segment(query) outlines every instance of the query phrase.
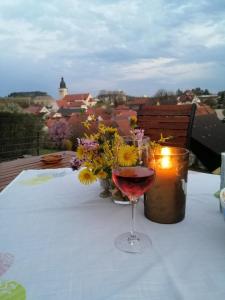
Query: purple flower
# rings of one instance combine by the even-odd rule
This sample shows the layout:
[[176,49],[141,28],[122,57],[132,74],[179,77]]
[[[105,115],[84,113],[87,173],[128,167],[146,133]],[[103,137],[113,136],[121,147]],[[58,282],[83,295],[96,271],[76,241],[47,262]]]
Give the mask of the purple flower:
[[71,168],[74,170],[78,170],[81,166],[83,162],[83,160],[79,160],[76,156],[72,158],[70,162]]
[[137,141],[142,141],[144,136],[144,130],[142,129],[134,129],[133,132],[134,136]]
[[63,140],[69,137],[71,133],[69,125],[63,121],[57,121],[59,122],[55,122],[49,129],[49,134],[51,139],[56,145],[57,146],[62,146],[63,142]]
[[87,150],[97,150],[99,146],[99,144],[95,141],[88,139],[87,139],[81,138],[83,139],[78,139],[79,146],[80,145],[81,145]]

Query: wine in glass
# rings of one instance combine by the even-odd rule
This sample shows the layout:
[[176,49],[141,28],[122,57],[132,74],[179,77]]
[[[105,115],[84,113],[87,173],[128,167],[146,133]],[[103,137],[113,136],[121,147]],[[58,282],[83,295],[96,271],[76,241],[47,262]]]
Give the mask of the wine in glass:
[[127,140],[126,138],[125,142],[132,147],[132,143],[135,148],[133,148],[137,153],[137,160],[130,166],[122,166],[118,163],[112,173],[112,177],[115,184],[120,191],[128,197],[131,203],[132,212],[131,227],[130,231],[123,234],[116,238],[115,243],[116,247],[121,250],[126,252],[139,253],[143,251],[151,245],[151,241],[149,237],[144,233],[136,232],[135,227],[135,210],[139,197],[149,190],[150,187],[154,180],[155,175],[153,159],[154,160],[153,155],[150,150],[149,145],[149,139],[144,137],[142,143],[138,143],[133,139]]

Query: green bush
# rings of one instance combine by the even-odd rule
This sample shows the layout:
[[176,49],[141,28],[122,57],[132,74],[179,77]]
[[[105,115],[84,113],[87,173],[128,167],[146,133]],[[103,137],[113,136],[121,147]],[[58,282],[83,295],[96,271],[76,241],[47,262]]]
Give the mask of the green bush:
[[43,124],[43,122],[40,117],[31,114],[17,113],[4,112],[0,112],[0,161],[4,160],[19,157],[25,154],[38,154],[39,148],[39,143],[41,136],[41,131]]

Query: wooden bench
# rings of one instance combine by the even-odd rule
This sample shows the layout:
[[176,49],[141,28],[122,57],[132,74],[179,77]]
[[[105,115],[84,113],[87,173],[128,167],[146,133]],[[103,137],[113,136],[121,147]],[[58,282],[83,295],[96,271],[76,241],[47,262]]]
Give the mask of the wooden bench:
[[163,137],[167,137],[172,136],[172,139],[168,140],[167,145],[170,146],[175,146],[189,148],[191,135],[196,108],[196,104],[186,105],[170,105],[150,106],[144,105],[137,113],[137,121],[139,127],[145,130],[145,135],[150,137],[152,141],[158,141],[163,133]]

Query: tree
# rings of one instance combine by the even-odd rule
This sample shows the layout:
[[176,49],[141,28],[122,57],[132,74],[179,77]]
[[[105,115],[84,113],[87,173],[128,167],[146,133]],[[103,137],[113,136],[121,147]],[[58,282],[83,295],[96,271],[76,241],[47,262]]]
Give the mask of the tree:
[[57,148],[62,148],[63,146],[64,140],[68,139],[70,137],[71,133],[71,129],[67,122],[59,120],[60,121],[56,121],[49,129],[49,136]]
[[12,97],[30,97],[43,96],[47,96],[47,93],[46,92],[36,91],[33,91],[29,92],[14,92],[9,94],[8,96],[9,98]]
[[198,96],[201,95],[210,95],[210,91],[209,93],[208,89],[203,90],[199,87],[195,88],[191,90],[194,94]]
[[205,88],[204,95],[210,95],[210,93],[207,88],[206,90]]
[[20,106],[16,103],[11,102],[7,102],[3,104],[1,104],[0,109],[1,112],[17,113],[23,113],[23,111],[21,107],[22,106]]
[[155,93],[154,97],[161,98],[166,98],[168,96],[168,92],[164,89],[160,89]]
[[179,88],[176,92],[176,96],[181,96],[183,93]]
[[177,102],[177,96],[173,93],[175,92],[164,90],[166,89],[159,89],[154,96],[155,97],[160,99],[160,104],[163,105],[167,105],[176,104]]

